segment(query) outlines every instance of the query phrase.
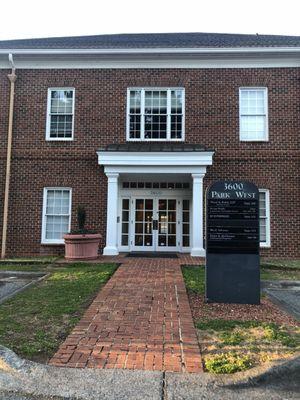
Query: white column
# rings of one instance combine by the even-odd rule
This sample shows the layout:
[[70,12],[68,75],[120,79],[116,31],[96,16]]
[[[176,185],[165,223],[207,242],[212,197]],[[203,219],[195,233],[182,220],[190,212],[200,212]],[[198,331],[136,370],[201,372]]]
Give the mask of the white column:
[[203,180],[204,174],[192,174],[193,182],[193,202],[192,200],[193,207],[192,236],[192,241],[191,256],[205,256],[205,251],[203,247]]
[[119,173],[106,173],[108,180],[107,203],[107,218],[106,241],[106,245],[103,252],[104,255],[118,255],[119,253],[117,245],[117,231],[118,233],[117,224],[118,202],[118,181]]

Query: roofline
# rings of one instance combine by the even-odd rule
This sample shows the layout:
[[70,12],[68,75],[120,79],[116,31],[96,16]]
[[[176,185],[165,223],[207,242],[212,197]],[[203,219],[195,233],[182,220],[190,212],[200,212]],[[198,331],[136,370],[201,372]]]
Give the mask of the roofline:
[[300,47],[292,47],[250,47],[206,48],[127,48],[116,48],[94,49],[95,48],[87,49],[72,49],[68,48],[64,49],[47,49],[43,48],[39,49],[16,49],[12,48],[6,49],[0,49],[0,54],[7,54],[11,53],[15,55],[66,55],[95,54],[112,55],[149,54],[226,54],[259,53],[263,54],[268,53],[300,53]]

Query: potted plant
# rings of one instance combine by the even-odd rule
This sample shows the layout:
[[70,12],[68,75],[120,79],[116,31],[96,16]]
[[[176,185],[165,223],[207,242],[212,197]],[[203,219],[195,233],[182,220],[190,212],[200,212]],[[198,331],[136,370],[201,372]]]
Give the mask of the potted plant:
[[77,214],[78,230],[73,230],[68,234],[64,235],[65,247],[65,258],[69,260],[85,260],[96,259],[98,256],[98,251],[101,235],[95,232],[85,228],[86,216],[86,212],[83,206],[79,205],[77,209]]

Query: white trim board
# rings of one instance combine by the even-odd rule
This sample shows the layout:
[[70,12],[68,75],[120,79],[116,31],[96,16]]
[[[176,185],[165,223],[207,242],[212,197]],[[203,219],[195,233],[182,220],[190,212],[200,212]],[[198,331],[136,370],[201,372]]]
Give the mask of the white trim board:
[[[212,165],[213,151],[193,152],[123,152],[101,151],[97,151],[98,159],[98,164],[100,165],[109,166],[138,167],[137,172],[139,172],[143,166],[148,167],[152,166],[153,167],[157,166],[163,171],[162,167],[193,167]],[[191,173],[191,169],[188,168],[187,173]]]
[[[44,55],[34,56],[22,56],[18,55],[14,56],[15,65],[17,69],[109,69],[136,69],[153,68],[176,69],[180,68],[193,69],[213,69],[230,68],[234,69],[241,68],[283,68],[300,67],[300,53],[299,55],[276,57],[265,57],[261,56],[257,57],[253,56],[245,58],[241,57],[223,57],[215,59],[211,57],[201,58],[193,58],[185,57],[181,58],[171,57],[150,57],[124,58],[105,57],[80,55],[74,56],[64,55],[66,56],[58,55],[49,56]],[[0,69],[10,69],[11,66],[8,60],[8,55],[0,55]]]
[[283,53],[287,54],[300,53],[300,46],[295,46],[293,47],[287,46],[265,47],[260,47],[186,47],[188,48],[180,47],[169,47],[165,48],[163,47],[151,48],[147,47],[141,48],[69,48],[60,49],[62,48],[52,49],[43,48],[37,49],[22,49],[16,48],[0,49],[0,54],[7,54],[11,53],[16,54],[46,54],[50,55],[57,54],[101,54],[107,55],[111,54],[118,55],[123,54],[127,55],[132,54],[208,54],[252,54],[250,53],[259,54],[265,54],[269,53],[274,54],[279,54]]

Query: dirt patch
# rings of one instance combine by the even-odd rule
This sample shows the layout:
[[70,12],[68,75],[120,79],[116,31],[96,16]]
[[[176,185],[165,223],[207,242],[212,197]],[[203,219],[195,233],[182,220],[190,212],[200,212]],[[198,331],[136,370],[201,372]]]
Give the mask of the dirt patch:
[[189,298],[192,314],[195,321],[199,320],[210,319],[238,320],[243,321],[248,321],[250,320],[266,322],[273,322],[279,325],[285,325],[298,326],[299,324],[296,320],[282,311],[267,298],[261,298],[261,305],[247,305],[235,304],[213,303],[204,303],[204,296],[189,291]]
[[276,361],[281,362],[294,356],[300,348],[300,334],[299,323],[290,316],[286,314],[266,298],[262,298],[261,305],[252,305],[205,303],[203,295],[190,291],[188,294],[192,313],[196,328],[205,371],[216,373],[231,373],[255,367]]
[[223,320],[218,320],[218,326],[215,319],[205,323],[195,324],[198,328],[197,333],[205,370],[215,373],[231,373],[244,370],[264,364],[276,361],[283,361],[292,357],[300,348],[300,335],[299,328],[295,327],[276,326],[274,323],[258,322],[246,322],[236,321],[237,326],[229,325]]

